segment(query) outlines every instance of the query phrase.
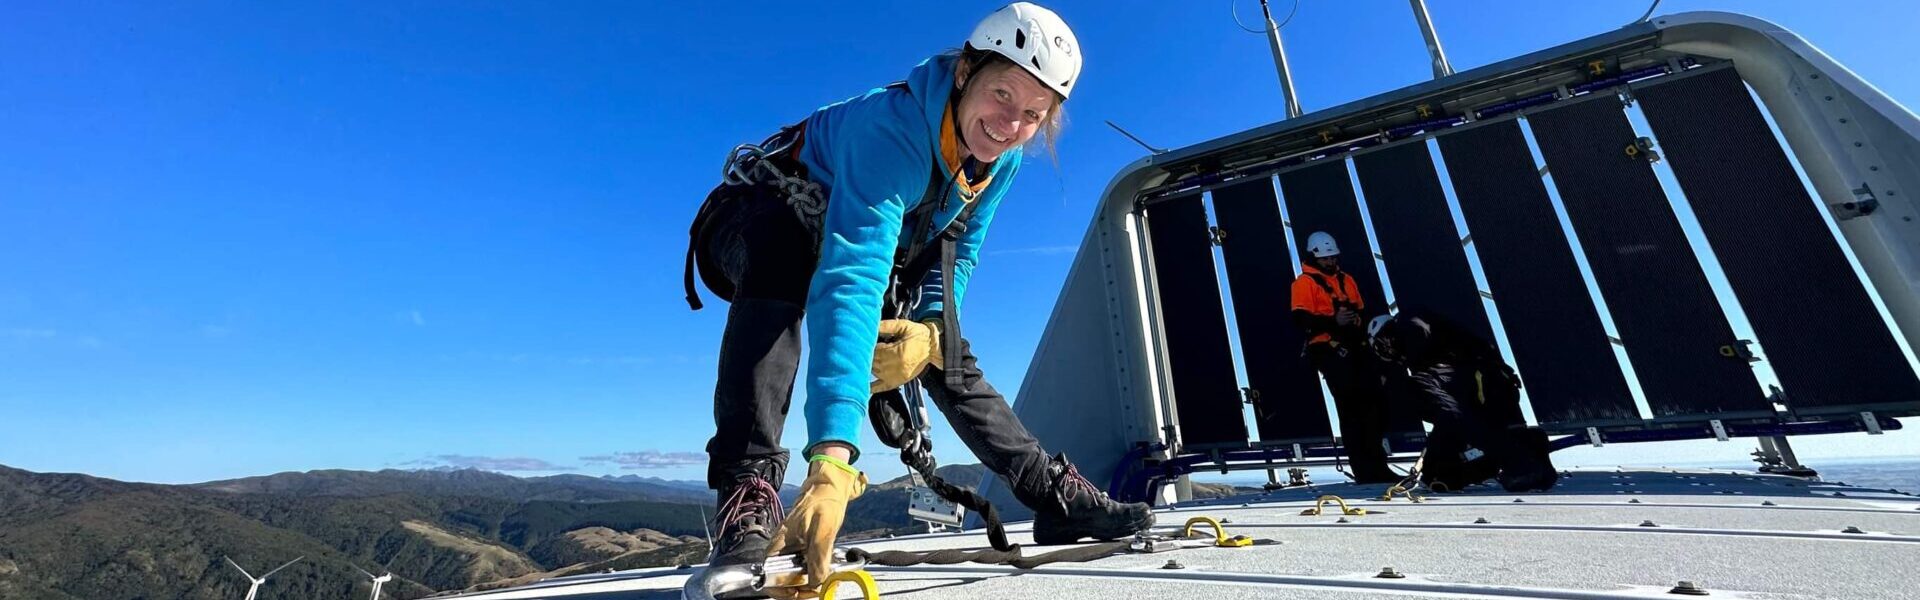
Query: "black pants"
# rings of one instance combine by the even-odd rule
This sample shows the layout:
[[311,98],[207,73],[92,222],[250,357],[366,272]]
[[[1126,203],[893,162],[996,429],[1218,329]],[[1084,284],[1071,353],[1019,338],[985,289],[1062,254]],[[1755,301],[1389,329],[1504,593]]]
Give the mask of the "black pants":
[[[1532,458],[1519,442],[1525,423],[1518,402],[1518,389],[1496,369],[1437,364],[1412,368],[1404,384],[1393,386],[1418,412],[1421,419],[1433,425],[1428,441],[1427,473],[1445,480],[1450,473],[1470,474],[1463,483],[1476,483],[1494,475],[1490,471],[1508,468]],[[1470,467],[1462,454],[1470,447],[1485,454],[1481,467]]]
[[1355,476],[1365,480],[1392,476],[1393,472],[1387,468],[1387,452],[1384,446],[1384,434],[1387,423],[1385,407],[1386,397],[1379,382],[1379,374],[1372,363],[1370,352],[1363,346],[1355,345],[1345,352],[1326,343],[1317,343],[1307,347],[1307,356],[1316,369],[1322,374],[1333,397],[1341,425],[1342,442],[1352,463]]
[[[800,330],[809,283],[817,260],[811,235],[788,207],[766,198],[744,198],[718,208],[709,221],[703,266],[716,267],[735,288],[722,338],[714,403],[716,432],[708,444],[710,486],[719,489],[741,463],[765,458],[785,463],[789,455],[779,442],[789,408],[801,350]],[[987,468],[1007,479],[1018,495],[1045,486],[1047,455],[1013,413],[1005,398],[987,382],[965,340],[960,364],[947,366],[963,370],[963,386],[949,390],[942,371],[929,369],[919,380],[962,440]]]

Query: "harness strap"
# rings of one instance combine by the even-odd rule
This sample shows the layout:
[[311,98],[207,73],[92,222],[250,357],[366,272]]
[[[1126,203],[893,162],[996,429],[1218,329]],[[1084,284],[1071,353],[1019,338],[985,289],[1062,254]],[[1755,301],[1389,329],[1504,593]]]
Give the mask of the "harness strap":
[[[1349,307],[1357,307],[1354,303],[1344,297],[1345,296],[1327,283],[1324,274],[1304,273],[1325,292],[1336,309],[1343,304]],[[1344,273],[1335,274],[1336,283],[1343,283],[1347,280],[1351,280],[1351,276]]]

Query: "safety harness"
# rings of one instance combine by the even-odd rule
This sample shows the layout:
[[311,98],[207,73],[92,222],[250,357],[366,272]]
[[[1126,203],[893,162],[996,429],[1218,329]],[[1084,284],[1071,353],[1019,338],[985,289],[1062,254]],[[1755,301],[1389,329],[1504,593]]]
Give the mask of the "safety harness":
[[[784,200],[808,229],[818,254],[826,201],[819,184],[808,179],[805,166],[796,158],[804,140],[804,122],[787,127],[760,144],[741,144],[730,153],[723,169],[723,180],[701,205],[691,226],[683,282],[690,309],[702,309],[695,284],[696,263],[701,279],[715,295],[730,301],[735,289],[704,257],[704,233],[717,210],[728,202]],[[960,170],[950,173],[935,163],[921,199],[902,219],[902,234],[909,236],[907,244],[897,245],[886,291],[882,296],[881,319],[910,318],[919,306],[925,277],[938,267],[945,305],[940,314],[944,385],[956,391],[964,388],[962,333],[954,291],[957,243],[982,201],[970,199],[947,226],[934,232],[934,217],[949,206]],[[922,383],[915,379],[902,388],[878,393],[869,400],[869,414],[883,443],[900,450],[901,461],[923,477],[927,486],[940,497],[982,515],[994,550],[1018,551],[1007,539],[995,507],[973,489],[948,482],[937,474],[928,424],[924,416]],[[905,87],[904,81],[887,87]]]
[[[1303,270],[1303,274],[1316,284],[1327,296],[1336,316],[1340,308],[1347,308],[1359,314],[1361,307],[1352,301],[1344,294],[1338,292],[1344,289],[1344,282],[1352,280],[1351,276],[1344,273],[1337,273],[1333,275],[1335,284],[1341,284],[1338,288],[1329,284],[1324,274],[1316,272],[1307,272]],[[1330,337],[1334,347],[1344,354],[1345,349],[1339,348],[1342,342],[1350,342],[1351,334],[1343,335],[1336,330],[1325,331]],[[1313,344],[1313,339],[1319,332],[1309,332],[1302,344],[1302,353]]]

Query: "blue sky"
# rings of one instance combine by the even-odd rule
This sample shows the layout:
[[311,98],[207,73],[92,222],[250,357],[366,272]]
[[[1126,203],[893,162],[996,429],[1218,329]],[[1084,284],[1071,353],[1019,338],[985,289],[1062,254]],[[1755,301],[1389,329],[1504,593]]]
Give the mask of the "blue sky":
[[[290,470],[473,465],[532,475],[559,470],[697,479],[703,470],[714,360],[725,307],[689,313],[678,289],[687,222],[731,145],[756,139],[822,105],[899,78],[925,56],[956,45],[999,0],[934,3],[410,3],[319,4],[30,2],[10,4],[0,24],[0,465],[146,481],[189,482]],[[1157,146],[1184,146],[1283,118],[1265,40],[1237,29],[1224,2],[1050,2],[1075,27],[1090,62],[1072,103],[1058,168],[1041,159],[1028,165],[997,220],[967,302],[969,330],[988,376],[1010,392],[1020,381],[1095,200],[1109,178],[1143,151],[1100,124],[1113,119]],[[1428,79],[1428,62],[1403,0],[1305,1],[1285,31],[1302,103],[1310,111]],[[1674,0],[1661,13],[1708,9],[1747,11],[1792,28],[1904,104],[1920,102],[1908,25],[1920,21],[1920,5],[1905,2],[1703,1]],[[1454,65],[1466,69],[1617,27],[1642,13],[1645,2],[1562,3],[1429,0]],[[1805,457],[1920,452],[1920,433],[1797,440]],[[1702,461],[1742,457],[1746,443],[1609,448],[1591,460],[1609,464],[1698,452]],[[956,438],[942,430],[943,461],[969,462]],[[879,477],[902,472],[880,456],[861,463]],[[1257,19],[1255,2],[1239,2],[1243,19]],[[804,436],[795,414],[788,439]]]

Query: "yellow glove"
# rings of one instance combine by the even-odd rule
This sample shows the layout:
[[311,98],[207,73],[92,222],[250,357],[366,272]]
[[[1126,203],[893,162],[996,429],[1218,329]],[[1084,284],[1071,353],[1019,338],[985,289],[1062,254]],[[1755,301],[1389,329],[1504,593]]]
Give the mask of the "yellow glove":
[[924,323],[907,320],[895,319],[882,321],[879,325],[879,342],[876,346],[872,367],[871,394],[900,387],[918,377],[930,365],[935,368],[943,368],[941,348],[940,331],[934,323]]
[[866,476],[844,461],[826,456],[815,456],[810,459],[809,475],[801,485],[801,495],[777,532],[769,549],[770,556],[792,553],[801,553],[808,577],[805,584],[796,588],[768,588],[769,592],[785,598],[809,598],[818,594],[820,585],[830,573],[835,540],[844,520],[849,502],[863,493],[868,483]]

